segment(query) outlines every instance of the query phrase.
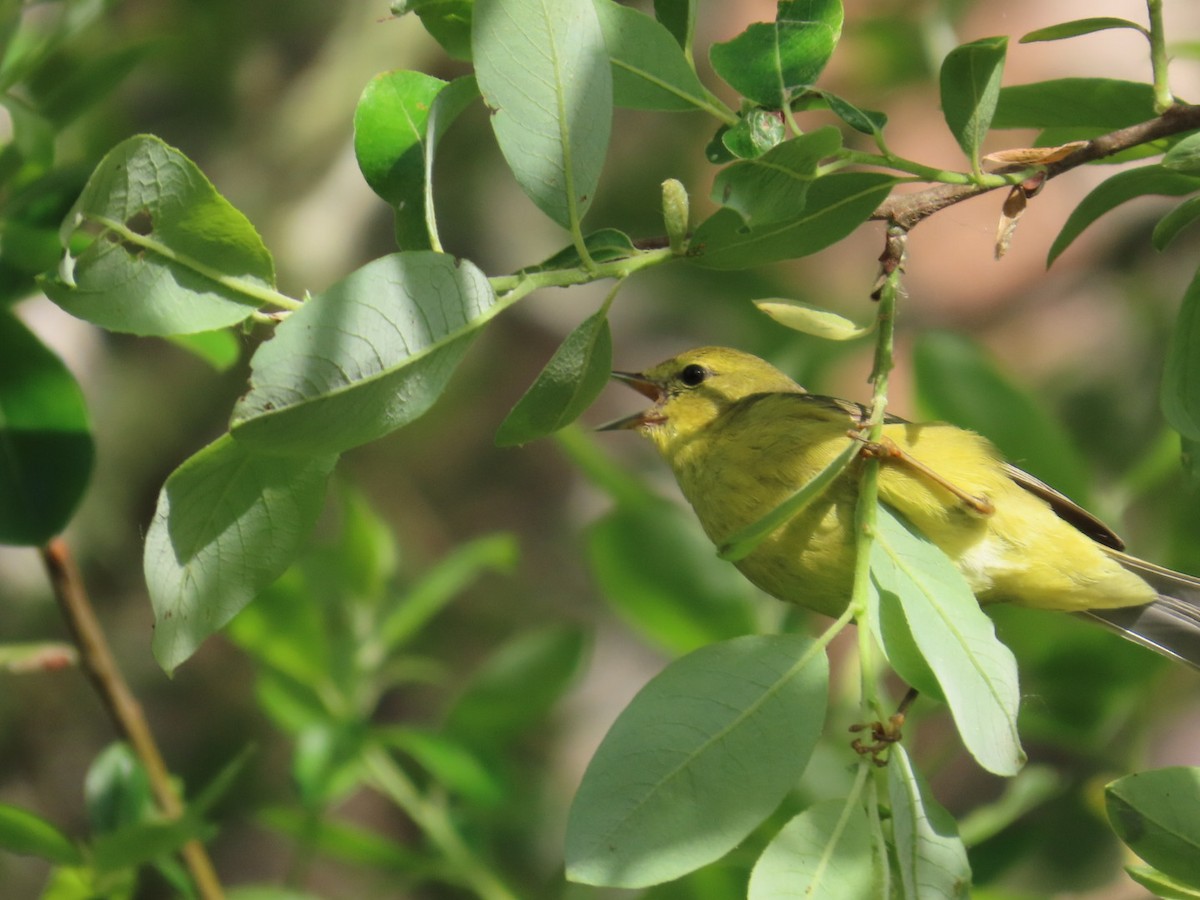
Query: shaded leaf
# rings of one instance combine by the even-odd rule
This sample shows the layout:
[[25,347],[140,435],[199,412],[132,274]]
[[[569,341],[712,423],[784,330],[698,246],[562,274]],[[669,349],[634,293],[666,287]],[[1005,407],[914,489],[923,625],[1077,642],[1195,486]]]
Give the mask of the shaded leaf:
[[411,12],[417,15],[425,28],[452,58],[467,61],[471,60],[471,28],[473,0],[393,0],[391,6],[393,14],[400,15]]
[[966,748],[985,769],[999,775],[1014,775],[1025,761],[1017,730],[1019,696],[1016,663],[1012,653],[996,638],[993,623],[982,610],[959,571],[944,554],[881,504],[878,511],[876,538],[871,547],[871,588],[869,606],[873,629],[877,620],[886,650],[889,636],[879,608],[894,603],[902,610],[913,641],[940,686]]
[[1137,773],[1116,780],[1106,787],[1106,807],[1109,820],[1118,836],[1140,857],[1158,870],[1193,887],[1200,887],[1200,818],[1195,814],[1200,805],[1200,768],[1178,766]]
[[841,133],[834,127],[825,127],[777,145],[755,159],[736,162],[720,171],[714,181],[711,196],[715,202],[739,212],[747,226],[754,228],[776,221],[797,216],[804,208],[809,187],[815,181],[820,161],[841,150]]
[[472,46],[479,88],[493,113],[491,122],[501,150],[522,189],[544,213],[567,229],[583,217],[593,197],[607,150],[611,126],[612,80],[608,55],[592,0],[558,0],[552,5],[536,0],[475,0]]
[[710,106],[706,91],[685,56],[680,45],[665,26],[637,10],[609,0],[595,0],[596,9],[612,65],[613,100],[617,106],[639,109],[671,111],[687,111]]
[[606,306],[576,327],[561,344],[533,383],[501,423],[494,438],[498,447],[519,445],[554,432],[574,421],[595,399],[609,380],[612,360],[612,342]]
[[787,105],[795,94],[814,83],[826,65],[841,35],[843,13],[841,0],[783,0],[778,3],[775,23],[752,23],[743,33],[726,42],[714,43],[710,49],[710,60],[716,73],[745,97],[768,108],[779,109]]
[[223,328],[247,319],[263,302],[262,291],[274,289],[273,261],[251,223],[222,196],[188,158],[156,137],[142,135],[128,139],[109,152],[99,164],[63,224],[60,235],[64,247],[71,247],[74,234],[81,230],[98,235],[77,258],[67,254],[56,277],[43,279],[42,287],[51,298],[70,313],[111,330],[146,335],[186,334]]
[[696,10],[696,0],[654,0],[653,5],[656,19],[663,24],[681,47],[689,47],[694,30]]
[[852,128],[862,133],[870,135],[878,135],[887,123],[887,117],[885,113],[871,110],[863,110],[840,97],[827,91],[821,91],[820,94],[826,102],[830,110]]
[[1167,151],[1162,160],[1161,165],[1168,170],[1193,175],[1200,175],[1200,134],[1192,134],[1185,137]]
[[83,862],[82,855],[74,843],[53,824],[29,811],[7,804],[0,804],[0,847],[10,852],[45,859],[60,865],[74,865]]
[[94,457],[94,448],[82,392],[72,375],[58,358],[8,310],[0,309],[0,544],[41,545],[64,529],[88,484]]
[[1102,133],[1155,118],[1153,87],[1147,83],[1095,78],[1066,78],[1006,87],[1001,89],[991,125],[992,129],[1086,127],[1096,129]]
[[153,648],[156,659],[168,673],[189,657],[203,640],[223,626],[290,565],[323,506],[325,481],[337,457],[287,457],[259,455],[225,435],[187,460],[165,482],[145,541],[144,571],[156,620]]
[[1200,177],[1169,171],[1158,164],[1117,172],[1092,190],[1073,210],[1048,251],[1047,265],[1051,265],[1074,240],[1101,215],[1130,200],[1144,195],[1158,195],[1179,196],[1200,190]]
[[973,170],[979,170],[979,151],[990,126],[996,109],[1007,46],[1007,37],[991,37],[958,46],[945,57],[940,72],[940,85],[943,113],[948,126],[970,161]]
[[206,837],[211,829],[195,818],[187,815],[177,820],[133,823],[95,837],[91,849],[91,860],[98,873],[110,873],[143,865],[176,853],[189,841]]
[[491,770],[472,752],[452,737],[426,730],[400,726],[376,729],[375,738],[386,747],[400,751],[413,759],[434,778],[440,786],[474,804],[486,807],[497,807],[503,798],[504,792],[496,774]]
[[[614,228],[605,228],[589,234],[585,236],[584,243],[594,262],[605,262],[629,257],[635,255],[637,251],[628,235]],[[577,268],[583,265],[578,249],[572,244],[538,264],[520,269],[521,274]]]
[[129,746],[123,742],[114,742],[98,754],[88,769],[84,785],[84,793],[89,823],[94,832],[108,832],[152,817],[156,811],[155,800],[146,771]]
[[572,881],[607,886],[640,887],[676,878],[724,855],[746,837],[778,804],[803,772],[822,727],[827,697],[828,666],[824,655],[807,637],[791,634],[742,637],[702,648],[668,666],[639,692],[613,725],[589,765],[569,813],[566,840],[567,877]]
[[794,818],[773,838],[754,866],[749,883],[748,900],[840,900],[881,896],[868,816],[859,802],[847,809],[847,800],[833,799],[816,803]]
[[897,744],[892,747],[887,769],[889,796],[892,808],[893,836],[904,896],[908,900],[954,899],[967,897],[971,882],[971,871],[965,848],[958,836],[954,820],[933,797],[925,780],[913,767],[904,746]]
[[251,361],[250,391],[239,400],[232,414],[231,429],[237,441],[275,452],[318,456],[337,453],[378,438],[422,415],[437,399],[479,328],[498,309],[488,279],[471,263],[438,253],[419,251],[394,254],[372,261],[306,303],[277,327],[274,337],[260,346]]
[[799,216],[774,222],[757,229],[747,229],[737,211],[726,209],[719,210],[697,228],[690,245],[694,260],[700,266],[717,269],[739,269],[806,256],[841,240],[863,223],[887,196],[895,182],[893,177],[881,173],[856,172],[833,174],[817,179],[809,188],[806,207]]
[[1168,423],[1190,441],[1200,441],[1200,271],[1186,290],[1176,323],[1170,335],[1162,383],[1161,406]]
[[1164,250],[1175,238],[1182,231],[1200,217],[1200,196],[1187,199],[1163,216],[1155,226],[1152,235],[1153,246],[1158,250]]
[[786,129],[782,115],[776,111],[755,107],[745,112],[733,126],[719,132],[721,142],[726,150],[736,159],[754,159],[781,143],[786,137]]

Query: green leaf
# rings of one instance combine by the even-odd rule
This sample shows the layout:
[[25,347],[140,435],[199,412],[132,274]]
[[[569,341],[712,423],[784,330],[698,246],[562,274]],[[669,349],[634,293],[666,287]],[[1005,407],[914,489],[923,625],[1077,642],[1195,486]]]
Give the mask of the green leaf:
[[583,411],[589,407],[610,379],[612,356],[612,342],[606,307],[591,316],[573,330],[555,352],[534,382],[500,424],[494,442],[501,447],[520,445],[552,433],[576,420]]
[[476,0],[472,37],[473,54],[480,91],[494,112],[491,122],[501,150],[522,189],[544,213],[564,227],[574,230],[593,199],[607,150],[611,127],[612,75],[604,39],[592,0],[557,0],[553,5],[537,0]]
[[833,799],[816,803],[792,819],[769,843],[752,870],[747,900],[840,900],[881,896],[872,844],[870,820],[860,802],[847,808],[847,800]]
[[241,357],[242,344],[230,330],[217,330],[183,335],[170,335],[166,340],[201,359],[219,372],[228,371]]
[[470,678],[462,692],[449,708],[444,727],[445,733],[479,753],[496,754],[517,737],[542,720],[579,674],[587,646],[585,634],[577,628],[560,625],[553,625],[520,634],[501,645]]
[[1162,166],[1169,170],[1191,175],[1200,175],[1200,134],[1192,134],[1185,137],[1169,149],[1162,160]]
[[496,808],[504,798],[504,791],[497,774],[492,771],[473,753],[454,738],[426,730],[401,726],[376,729],[375,738],[386,747],[402,752],[417,762],[443,788],[477,806]]
[[260,455],[225,435],[188,459],[165,482],[146,538],[144,571],[156,619],[153,648],[156,659],[168,673],[187,659],[205,638],[218,630],[290,565],[323,506],[325,481],[337,458],[333,456],[291,457]]
[[1170,335],[1161,391],[1161,406],[1168,423],[1190,441],[1200,441],[1200,272],[1198,272],[1186,290],[1175,326]]
[[473,0],[394,0],[392,7],[394,15],[401,15],[410,12],[417,15],[426,29],[451,57],[465,61],[471,60],[471,29]]
[[696,228],[690,247],[698,266],[716,269],[740,269],[809,255],[846,237],[865,221],[889,193],[896,180],[891,176],[880,173],[854,172],[828,175],[814,181],[809,188],[806,207],[799,216],[774,222],[757,229],[747,229],[738,213],[728,209],[720,210]]
[[943,113],[948,126],[969,160],[974,171],[979,171],[979,150],[990,127],[999,96],[1007,45],[1007,37],[991,37],[958,46],[945,57],[940,72],[940,88]]
[[869,110],[863,110],[840,97],[827,91],[821,91],[820,95],[826,102],[830,110],[852,128],[864,134],[878,136],[888,121],[885,113]]
[[430,107],[447,82],[420,72],[400,70],[382,73],[371,80],[363,91],[354,112],[354,148],[359,167],[369,186],[395,210],[395,228],[397,244],[403,250],[429,249],[433,246],[427,229],[425,204],[426,142]]
[[82,391],[62,362],[8,310],[0,309],[0,544],[41,545],[63,530],[86,489],[95,455]]
[[84,791],[89,823],[95,833],[114,831],[123,826],[146,820],[156,814],[156,804],[146,771],[127,743],[118,741],[108,745],[93,761],[85,777]]
[[654,0],[653,5],[656,19],[664,25],[680,47],[687,48],[691,46],[695,26],[696,6],[696,0]]
[[1095,78],[1066,78],[1002,88],[991,125],[992,129],[1090,127],[1106,132],[1155,118],[1153,86],[1145,83]]
[[919,336],[913,355],[917,394],[922,409],[931,417],[983,434],[996,444],[1003,456],[1083,504],[1089,496],[1088,465],[1061,424],[1038,399],[1012,382],[981,347],[965,337],[951,332],[926,332]]
[[1153,246],[1160,251],[1164,250],[1175,238],[1178,234],[1195,221],[1200,218],[1200,196],[1187,199],[1163,216],[1155,226],[1152,235]]
[[1116,173],[1093,189],[1071,213],[1049,250],[1047,261],[1048,267],[1091,224],[1103,214],[1132,199],[1147,195],[1179,196],[1200,190],[1200,177],[1170,171],[1159,165],[1150,165]]
[[[584,243],[593,261],[604,262],[627,258],[635,255],[637,251],[628,235],[616,228],[604,228],[585,236]],[[528,274],[577,268],[583,265],[578,249],[575,245],[571,244],[540,263],[520,269],[518,274]]]
[[788,328],[829,340],[842,341],[857,339],[871,332],[875,328],[874,319],[868,326],[862,326],[832,311],[797,300],[780,298],[753,301],[757,308]]
[[1059,40],[1106,30],[1121,29],[1131,29],[1147,35],[1146,29],[1140,25],[1126,19],[1111,17],[1093,17],[1069,21],[1030,32],[1021,37],[1019,42],[1023,44]]
[[815,179],[820,161],[838,152],[842,145],[840,132],[831,125],[779,144],[755,159],[735,162],[718,173],[711,194],[713,201],[740,213],[746,225],[752,228],[797,216],[804,208],[808,191]]
[[707,93],[671,32],[663,25],[639,11],[610,0],[594,0],[607,51],[611,59],[613,99],[617,106],[636,109],[671,111],[685,111],[711,108]]
[[211,828],[195,818],[186,815],[178,820],[134,823],[97,836],[93,841],[91,858],[96,871],[102,874],[117,872],[124,869],[137,867],[174,854],[190,841],[207,837]]
[[24,809],[6,804],[0,804],[0,848],[18,854],[39,857],[60,865],[76,865],[83,861],[82,855],[74,843],[50,822]]
[[[876,535],[870,556],[871,576],[870,611],[873,629],[882,618],[881,606],[896,603],[903,612],[914,641],[940,686],[966,748],[986,770],[1002,776],[1014,775],[1025,761],[1017,730],[1019,695],[1016,663],[1012,653],[996,639],[993,623],[982,610],[960,572],[940,550],[912,530],[884,505],[879,505]],[[889,634],[883,632],[885,650]]]
[[721,857],[740,842],[771,813],[803,773],[823,725],[828,689],[828,665],[823,652],[803,635],[744,636],[702,648],[668,666],[637,694],[613,725],[588,766],[569,813],[566,838],[567,877],[574,882],[615,887],[641,887],[673,879]]
[[1200,768],[1178,766],[1137,773],[1116,780],[1106,786],[1106,807],[1109,820],[1115,832],[1138,856],[1160,871],[1193,887],[1200,887],[1200,818],[1195,814],[1200,807]]
[[971,871],[965,848],[958,836],[953,818],[934,799],[924,778],[913,768],[907,753],[901,744],[894,744],[891,750],[887,769],[889,796],[892,809],[893,837],[905,900],[934,900],[941,897],[950,900],[968,897],[971,882]]
[[1200,887],[1184,884],[1159,871],[1148,866],[1136,865],[1127,865],[1124,870],[1135,882],[1144,887],[1155,897],[1164,900],[1200,900]]
[[70,313],[111,330],[158,336],[209,331],[245,321],[274,287],[273,260],[250,222],[221,195],[188,158],[156,137],[142,135],[125,140],[104,157],[64,221],[60,234],[64,248],[71,246],[73,236],[81,230],[98,235],[77,258],[67,254],[56,278],[43,279],[42,286],[51,298]]
[[623,504],[591,526],[587,534],[588,562],[606,600],[631,627],[672,654],[684,654],[704,645],[756,631],[758,626],[747,598],[747,585],[735,569],[715,556],[712,545],[691,519],[674,505],[652,500],[635,506]]
[[367,264],[314,298],[279,325],[273,338],[261,345],[251,360],[251,389],[234,407],[230,429],[239,442],[274,452],[317,456],[332,455],[379,438],[423,414],[437,399],[479,328],[499,308],[487,279],[471,262],[425,251],[389,255]]
[[[258,818],[267,827],[332,858],[408,878],[418,877],[429,872],[434,865],[428,855],[414,852],[395,840],[346,822],[342,822],[328,816],[314,820],[311,812],[272,807],[263,811]],[[241,900],[259,900],[255,895],[241,896],[247,889],[241,889],[229,895],[229,900],[236,896]],[[292,894],[287,894],[278,900],[291,900]],[[275,900],[274,895],[269,895],[263,900]]]
[[777,111],[754,107],[744,113],[735,124],[719,133],[722,145],[735,159],[755,159],[779,144],[785,139],[787,132],[782,115]]
[[710,49],[710,60],[716,73],[745,97],[765,107],[779,109],[787,106],[795,94],[814,84],[831,56],[841,34],[843,19],[841,0],[783,0],[778,3],[775,23],[752,23],[744,32],[727,42],[714,43]]

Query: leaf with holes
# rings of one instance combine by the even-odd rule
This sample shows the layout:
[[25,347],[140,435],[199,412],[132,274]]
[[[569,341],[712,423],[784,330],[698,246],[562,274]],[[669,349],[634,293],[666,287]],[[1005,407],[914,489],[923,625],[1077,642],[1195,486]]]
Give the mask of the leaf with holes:
[[101,160],[59,231],[63,247],[70,247],[78,232],[91,233],[95,238],[79,256],[65,255],[56,276],[42,279],[41,285],[49,297],[70,313],[112,331],[161,336],[209,331],[242,322],[269,299],[274,286],[274,262],[251,223],[221,195],[188,158],[156,137],[141,135],[122,142]]
[[472,263],[428,250],[394,254],[372,261],[312,299],[278,326],[272,339],[262,344],[252,358],[251,390],[235,405],[231,425],[234,438],[269,452],[310,455],[335,454],[383,436],[425,412],[438,397],[481,326],[500,308],[485,276]]

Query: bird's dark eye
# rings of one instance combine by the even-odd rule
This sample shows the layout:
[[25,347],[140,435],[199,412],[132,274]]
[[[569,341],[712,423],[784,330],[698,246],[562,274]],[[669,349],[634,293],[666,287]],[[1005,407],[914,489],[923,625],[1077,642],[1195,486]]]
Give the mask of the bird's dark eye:
[[680,373],[680,379],[684,385],[691,387],[695,387],[702,383],[708,377],[709,373],[703,366],[696,364],[689,364],[682,369]]

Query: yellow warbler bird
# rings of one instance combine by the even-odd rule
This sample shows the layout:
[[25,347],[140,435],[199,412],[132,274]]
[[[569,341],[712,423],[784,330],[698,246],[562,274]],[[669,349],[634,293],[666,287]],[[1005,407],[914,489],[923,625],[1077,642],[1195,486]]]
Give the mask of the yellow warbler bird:
[[[880,456],[879,499],[900,513],[956,564],[981,603],[1008,602],[1031,607],[1085,613],[1142,645],[1200,668],[1200,581],[1124,554],[1122,541],[1100,521],[1048,485],[1002,460],[992,443],[972,432],[942,423],[916,424],[889,417],[875,453]],[[775,508],[835,459],[866,420],[868,410],[855,403],[809,393],[776,368],[752,355],[726,348],[710,347],[688,351],[641,373],[613,375],[655,402],[651,408],[608,425],[603,429],[635,429],[651,439],[670,466],[708,536],[718,546]],[[848,604],[854,565],[853,527],[858,478],[853,464],[802,510],[735,564],[749,580],[772,596],[836,617]]]

